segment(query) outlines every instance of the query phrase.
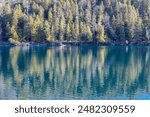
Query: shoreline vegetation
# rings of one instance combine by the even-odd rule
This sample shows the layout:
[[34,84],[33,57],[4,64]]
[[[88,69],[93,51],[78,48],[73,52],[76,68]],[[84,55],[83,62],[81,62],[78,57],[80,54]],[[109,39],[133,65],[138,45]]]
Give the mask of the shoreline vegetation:
[[18,1],[10,0],[1,0],[0,4],[0,45],[18,45],[22,46],[36,45],[61,45],[59,46],[68,45],[88,45],[86,44],[95,45],[149,45],[150,43],[150,0],[103,0],[16,0]]
[[43,43],[37,42],[19,42],[15,43],[9,42],[2,42],[1,41],[0,46],[18,46],[22,47],[29,46],[83,46],[81,45],[85,46],[83,45],[98,46],[107,46],[112,45],[116,46],[115,45],[123,46],[127,46],[134,45],[132,46],[144,45],[149,46],[150,44],[150,42],[146,42],[144,41],[142,42],[41,42]]

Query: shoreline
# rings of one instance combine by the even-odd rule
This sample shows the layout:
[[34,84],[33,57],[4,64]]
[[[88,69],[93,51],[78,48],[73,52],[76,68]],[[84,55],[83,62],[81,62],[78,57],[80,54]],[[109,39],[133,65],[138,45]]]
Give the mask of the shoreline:
[[136,46],[140,45],[139,46],[141,45],[146,46],[150,45],[150,42],[131,42],[127,44],[128,43],[122,42],[40,42],[42,43],[38,42],[22,42],[18,43],[4,42],[0,42],[0,46],[79,46],[86,45],[101,46],[108,46],[112,45],[116,46],[114,45],[123,46],[129,46],[131,45]]

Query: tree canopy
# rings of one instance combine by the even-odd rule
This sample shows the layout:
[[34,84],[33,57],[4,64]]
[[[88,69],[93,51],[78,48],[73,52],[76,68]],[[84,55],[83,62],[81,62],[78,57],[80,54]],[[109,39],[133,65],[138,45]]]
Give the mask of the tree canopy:
[[1,9],[1,13],[2,11],[0,18],[0,34],[4,42],[5,41],[15,41],[26,42],[31,41],[35,42],[54,41],[82,41],[103,42],[107,42],[116,41],[116,42],[135,41],[141,40],[142,41],[149,41],[150,37],[149,33],[150,27],[150,0],[27,0],[29,1],[23,0],[15,3],[11,2],[4,5]]

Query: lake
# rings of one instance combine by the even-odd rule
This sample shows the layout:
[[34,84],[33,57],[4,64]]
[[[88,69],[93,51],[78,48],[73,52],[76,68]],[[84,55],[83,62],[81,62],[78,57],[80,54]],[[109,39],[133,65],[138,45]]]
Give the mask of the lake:
[[90,46],[78,46],[52,47],[46,46],[24,47],[17,47],[1,46],[0,49],[0,99],[13,100],[19,99],[28,100],[42,99],[45,100],[67,99],[72,100],[106,100],[104,99],[111,100],[149,100],[150,98],[150,46],[96,46],[98,47]]

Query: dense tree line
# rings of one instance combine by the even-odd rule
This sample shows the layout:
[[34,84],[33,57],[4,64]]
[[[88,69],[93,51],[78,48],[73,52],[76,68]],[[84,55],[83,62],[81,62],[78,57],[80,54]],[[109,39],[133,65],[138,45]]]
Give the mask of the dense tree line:
[[15,4],[6,4],[3,9],[5,9],[3,13],[0,17],[0,31],[3,41],[19,41],[23,42],[30,41],[38,42],[53,41],[81,41],[104,42],[110,42],[114,41],[119,42],[125,42],[126,40],[133,41],[149,41],[149,34],[148,32],[150,24],[149,18],[150,18],[150,0],[29,0],[29,3],[26,2],[26,0],[20,2]]

